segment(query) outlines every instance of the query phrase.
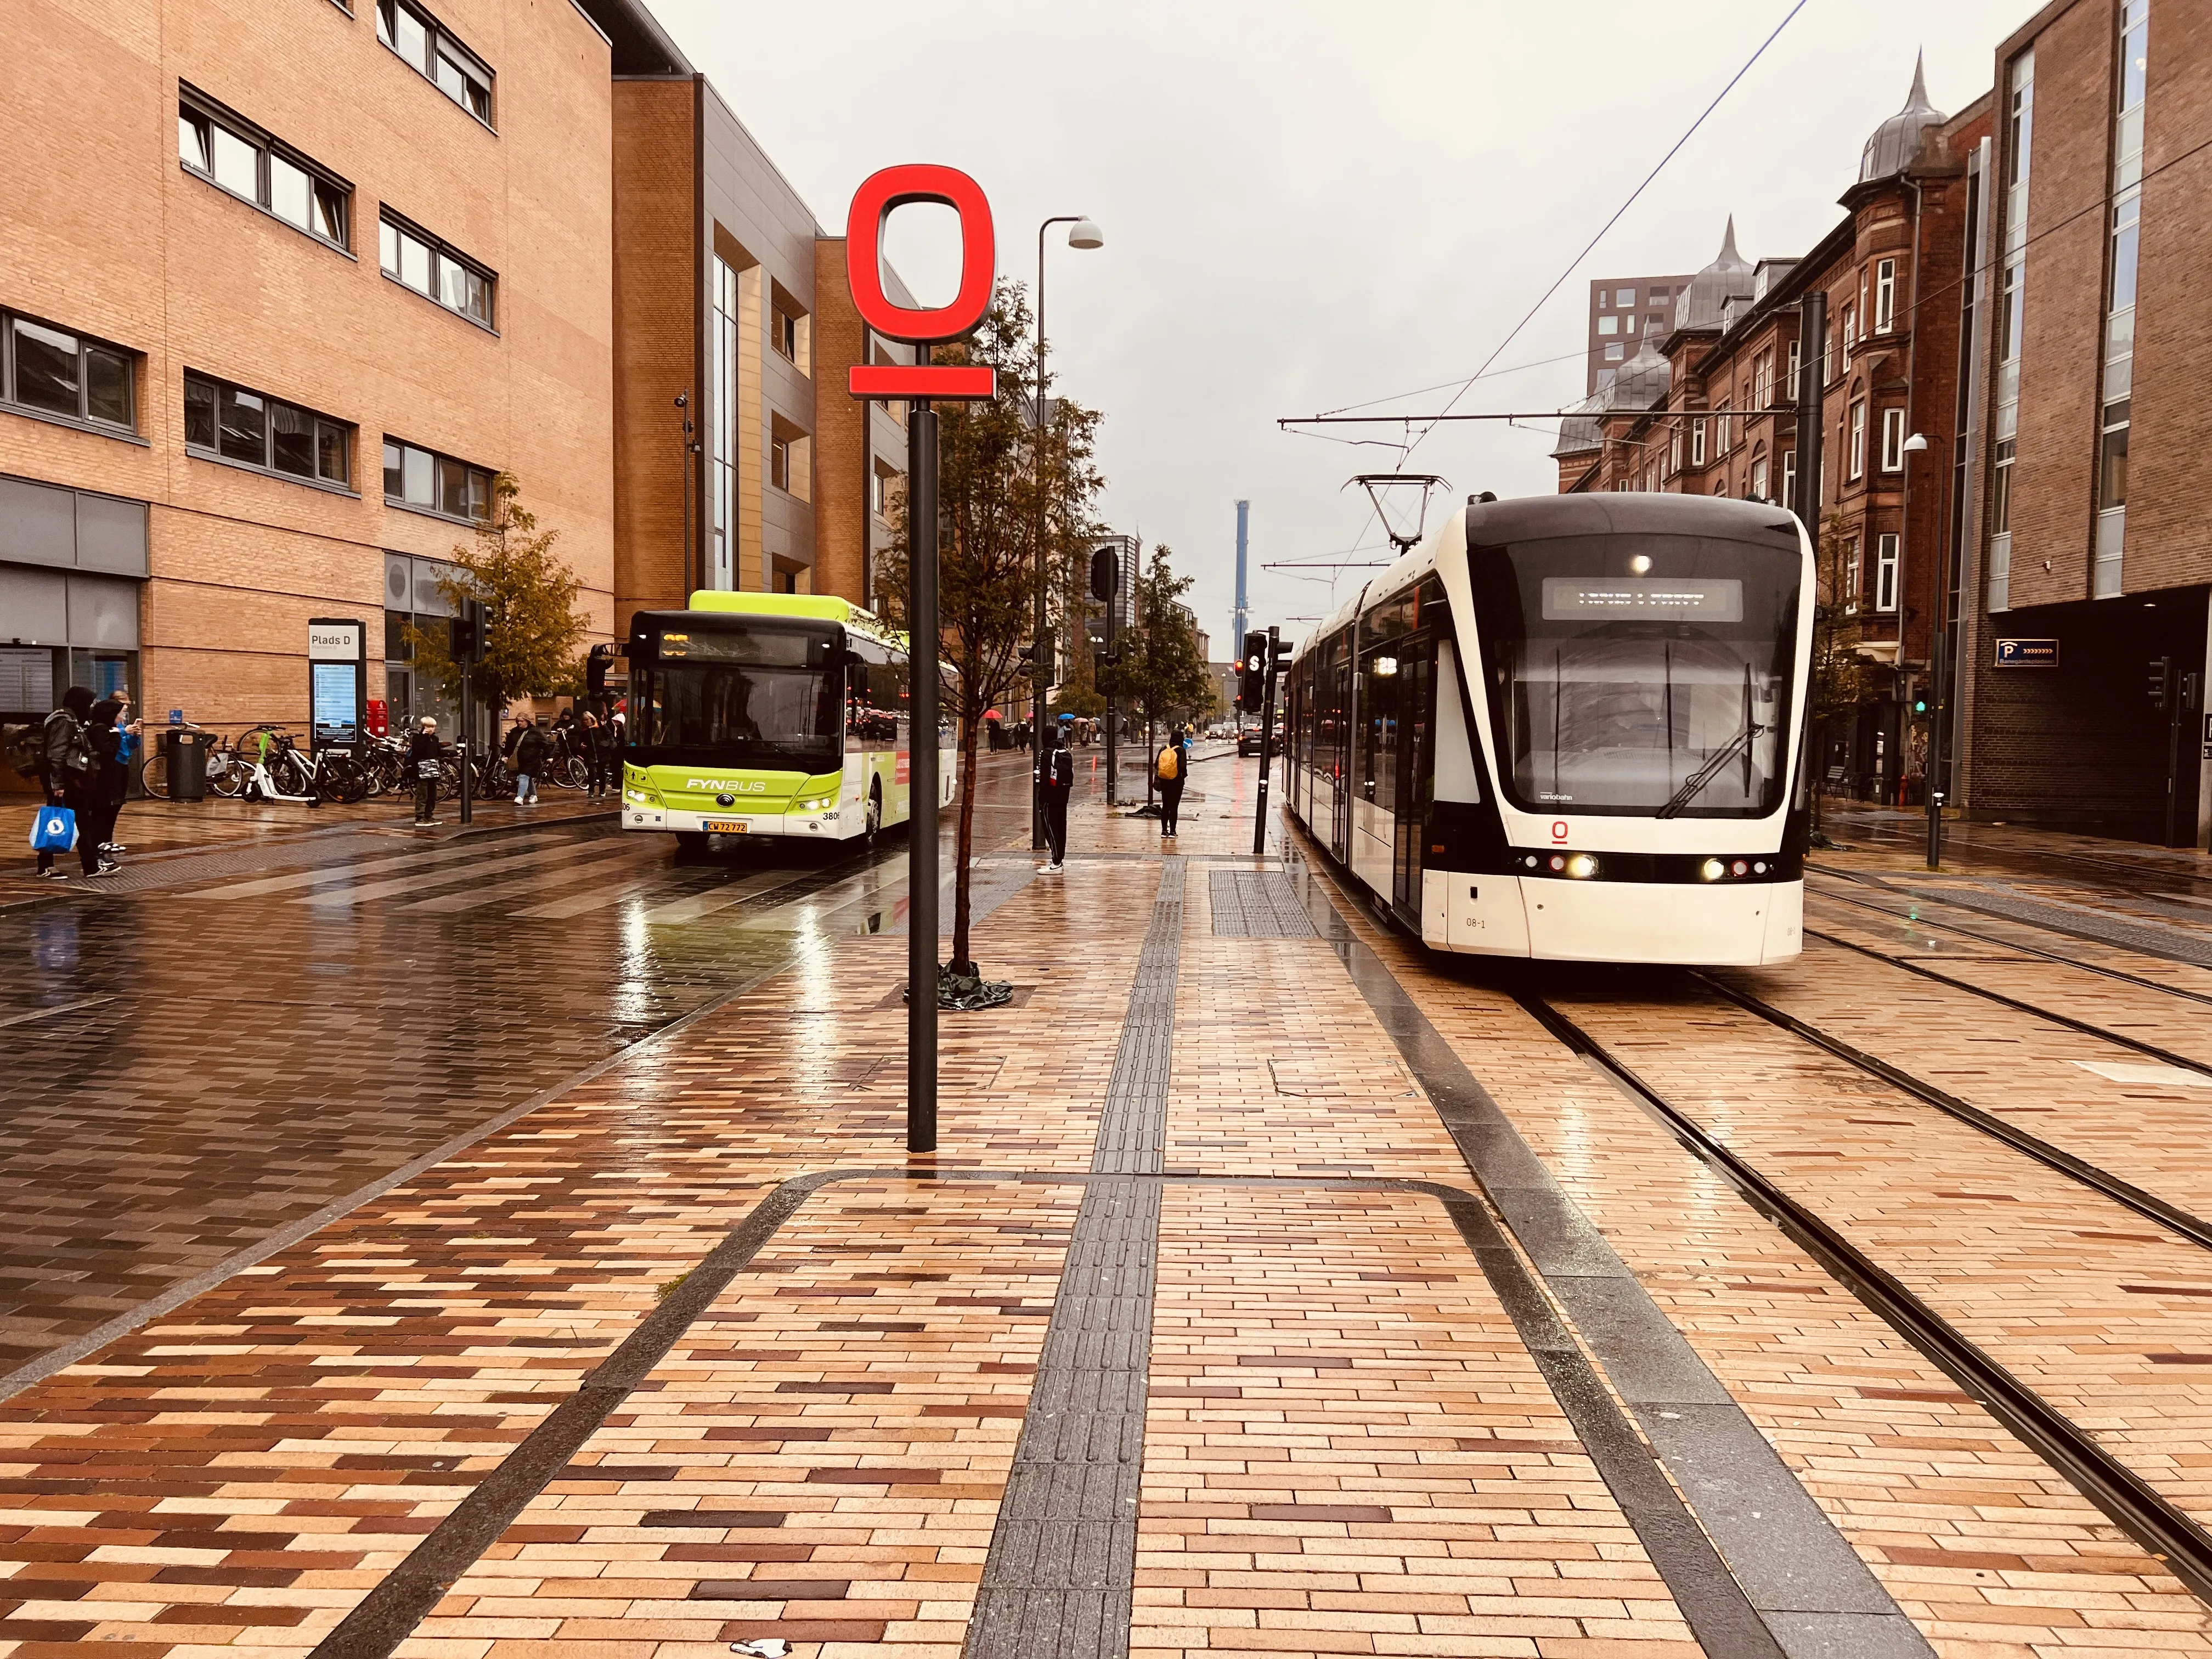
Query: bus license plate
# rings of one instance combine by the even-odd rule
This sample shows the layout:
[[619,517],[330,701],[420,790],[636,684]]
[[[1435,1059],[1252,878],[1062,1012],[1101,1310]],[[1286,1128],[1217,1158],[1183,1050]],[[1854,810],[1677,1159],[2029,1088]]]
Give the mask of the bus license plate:
[[704,831],[720,833],[746,833],[749,830],[749,821],[737,820],[704,820],[702,826]]

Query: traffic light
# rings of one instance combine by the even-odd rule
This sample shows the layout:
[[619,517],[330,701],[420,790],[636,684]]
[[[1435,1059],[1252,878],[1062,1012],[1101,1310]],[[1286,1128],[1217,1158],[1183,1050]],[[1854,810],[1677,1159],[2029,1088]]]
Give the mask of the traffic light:
[[1022,660],[1028,665],[1036,684],[1048,685],[1055,683],[1053,636],[1048,631],[1040,644],[1023,647],[1019,654]]
[[1265,695],[1265,676],[1268,665],[1268,641],[1265,632],[1247,632],[1239,665],[1238,703],[1249,713],[1261,708]]
[[1095,550],[1091,565],[1089,590],[1091,598],[1103,601],[1113,601],[1119,594],[1118,554],[1111,545],[1099,547]]
[[1927,714],[1929,708],[1929,704],[1925,694],[1915,696],[1912,707],[1912,712],[1916,716]]
[[449,656],[455,664],[473,663],[479,659],[478,647],[479,630],[477,618],[473,613],[473,601],[465,602],[461,614],[449,619]]
[[2172,689],[2172,664],[2170,657],[2150,660],[2148,669],[2148,691],[2153,708],[2163,712],[2167,708]]

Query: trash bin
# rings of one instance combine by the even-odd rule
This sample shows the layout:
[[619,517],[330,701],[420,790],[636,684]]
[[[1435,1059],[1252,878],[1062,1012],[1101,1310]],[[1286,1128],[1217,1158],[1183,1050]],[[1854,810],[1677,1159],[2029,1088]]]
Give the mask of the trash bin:
[[172,729],[163,734],[168,781],[168,798],[173,801],[198,802],[205,799],[208,757],[214,740],[213,732]]

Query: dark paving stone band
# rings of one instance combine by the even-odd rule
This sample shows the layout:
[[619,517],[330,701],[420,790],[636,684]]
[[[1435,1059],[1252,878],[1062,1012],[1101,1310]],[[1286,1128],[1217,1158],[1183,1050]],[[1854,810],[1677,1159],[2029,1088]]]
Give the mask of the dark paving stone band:
[[[1621,1421],[1628,1445],[1610,1447],[1602,1427],[1576,1427],[1698,1640],[1713,1654],[1782,1653],[1789,1659],[1934,1659],[1933,1650],[1739,1407],[1384,964],[1334,911],[1310,864],[1295,870],[1307,909],[1436,1108],[1479,1184],[1581,1337],[1559,1331],[1589,1382],[1572,1374],[1553,1391],[1572,1419],[1582,1386],[1604,1394],[1582,1350],[1593,1353],[1643,1431],[1642,1441]],[[1663,1504],[1645,1481],[1655,1453],[1674,1479]]]
[[1211,873],[1210,892],[1214,935],[1231,937],[1314,938],[1315,929],[1297,895],[1279,870],[1219,870]]
[[1864,884],[1923,901],[1948,905],[2090,942],[2109,945],[2189,965],[2212,968],[2212,945],[2179,928],[2148,921],[2136,922],[2107,918],[2094,912],[1984,890],[1967,893],[1948,885],[1929,890],[1932,884],[1900,877],[1895,883],[1838,869],[1808,865],[1826,874],[1860,881]]

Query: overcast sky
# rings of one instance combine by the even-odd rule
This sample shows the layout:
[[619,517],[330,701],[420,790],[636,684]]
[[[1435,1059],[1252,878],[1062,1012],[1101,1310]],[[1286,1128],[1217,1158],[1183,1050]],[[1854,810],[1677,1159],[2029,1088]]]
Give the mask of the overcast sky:
[[[1352,569],[1300,579],[1262,562],[1375,556],[1385,544],[1350,475],[1397,465],[1395,428],[1372,431],[1392,447],[1364,449],[1279,432],[1276,419],[1380,398],[1470,375],[1781,20],[1795,0],[1704,0],[1693,6],[1563,0],[1427,3],[1119,0],[1103,7],[983,0],[820,0],[799,7],[733,7],[723,0],[648,0],[832,232],[861,178],[893,161],[944,161],[972,173],[994,204],[1001,274],[1034,283],[1037,222],[1049,214],[1090,213],[1107,238],[1095,252],[1052,247],[1047,292],[1051,360],[1061,391],[1105,412],[1102,453],[1111,525],[1171,545],[1219,658],[1227,656],[1237,498],[1252,501],[1252,620],[1297,635],[1366,575]],[[1588,280],[1595,276],[1694,270],[1711,261],[1731,211],[1747,258],[1800,254],[1835,223],[1868,133],[1905,103],[1916,51],[1925,48],[1930,100],[1951,113],[1990,89],[1996,44],[2034,10],[2033,0],[1813,0],[1497,362],[1535,366],[1477,383],[1462,410],[1550,410],[1581,395]],[[1544,434],[1474,422],[1438,428],[1407,465],[1451,480],[1433,515],[1476,490],[1548,494],[1556,477]],[[926,301],[950,297],[953,251],[910,209],[894,217],[890,257]],[[1439,408],[1449,388],[1389,407]]]

